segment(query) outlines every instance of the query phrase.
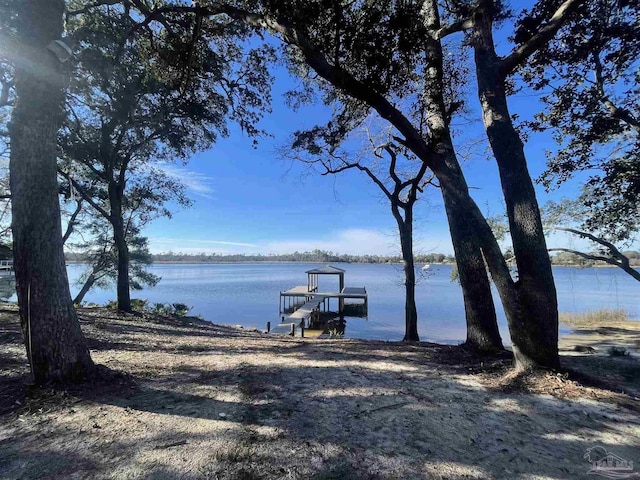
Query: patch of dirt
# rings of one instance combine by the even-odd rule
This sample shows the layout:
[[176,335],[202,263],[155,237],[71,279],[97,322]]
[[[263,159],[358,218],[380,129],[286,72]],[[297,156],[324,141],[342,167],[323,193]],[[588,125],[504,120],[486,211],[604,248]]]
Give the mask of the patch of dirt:
[[[283,337],[216,325],[192,318],[179,319],[125,316],[103,309],[80,309],[80,318],[95,361],[124,375],[66,391],[28,388],[29,374],[15,309],[5,307],[0,316],[0,478],[101,479],[428,479],[461,478],[548,479],[585,478],[591,465],[582,457],[594,444],[639,465],[640,423],[634,397],[604,389],[572,373],[537,372],[515,375],[509,368],[509,354],[483,358],[461,347],[423,343],[409,344],[352,340],[318,340]],[[570,357],[576,362],[596,356]]]
[[[573,332],[560,338],[559,346],[564,366],[576,376],[589,379],[596,385],[622,393],[627,393],[636,397],[640,397],[640,322],[602,318],[576,317],[572,326]],[[611,355],[611,349],[621,352],[625,355]]]

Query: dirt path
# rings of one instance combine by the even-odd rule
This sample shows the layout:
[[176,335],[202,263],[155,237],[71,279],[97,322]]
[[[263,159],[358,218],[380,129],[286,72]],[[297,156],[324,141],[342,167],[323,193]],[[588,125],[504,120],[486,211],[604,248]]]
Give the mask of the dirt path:
[[640,466],[640,404],[631,397],[580,385],[557,373],[521,378],[505,376],[507,359],[476,359],[460,348],[429,344],[411,345],[370,341],[293,339],[204,324],[196,320],[123,319],[105,310],[82,310],[81,315],[95,361],[126,373],[128,377],[70,392],[25,391],[28,372],[14,311],[5,311],[0,320],[0,478],[229,479],[362,479],[461,478],[548,479],[586,478],[591,465],[584,457],[588,448],[597,445]]

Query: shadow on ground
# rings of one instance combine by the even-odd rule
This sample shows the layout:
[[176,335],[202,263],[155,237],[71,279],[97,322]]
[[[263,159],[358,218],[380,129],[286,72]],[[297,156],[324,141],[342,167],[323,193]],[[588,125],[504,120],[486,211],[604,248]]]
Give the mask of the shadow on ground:
[[[571,399],[552,389],[554,395],[524,392],[502,381],[509,356],[477,357],[462,348],[430,344],[406,345],[382,342],[292,339],[199,324],[172,324],[85,314],[83,327],[92,345],[94,359],[128,375],[120,379],[67,390],[26,392],[0,419],[0,478],[68,478],[73,475],[79,478],[361,479],[460,478],[584,478],[591,465],[583,456],[595,444],[623,458],[639,464],[640,423],[636,413],[618,404],[612,392],[582,386],[562,376],[546,375],[545,381],[571,392]],[[19,350],[10,322],[2,321],[2,354]],[[3,381],[24,377],[24,365],[16,362],[12,375],[2,376]],[[569,362],[572,368],[582,360],[573,356]]]

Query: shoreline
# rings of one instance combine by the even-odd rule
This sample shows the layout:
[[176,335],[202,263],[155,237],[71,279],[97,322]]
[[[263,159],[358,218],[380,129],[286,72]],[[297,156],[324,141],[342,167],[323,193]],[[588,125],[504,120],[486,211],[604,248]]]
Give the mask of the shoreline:
[[[159,265],[230,265],[237,264],[241,265],[254,264],[327,264],[335,263],[338,264],[363,265],[402,265],[404,262],[351,262],[297,261],[289,261],[267,260],[259,261],[255,260],[247,261],[217,261],[213,262],[207,261],[175,260],[177,261],[153,261],[148,266]],[[575,264],[552,264],[552,268],[575,268],[579,269],[600,268],[620,268],[614,265],[603,263],[586,266]],[[424,263],[435,266],[454,266],[455,263],[416,262],[416,268]],[[66,265],[86,265],[90,262],[73,260],[65,260]],[[633,268],[640,271],[640,265],[632,265]]]

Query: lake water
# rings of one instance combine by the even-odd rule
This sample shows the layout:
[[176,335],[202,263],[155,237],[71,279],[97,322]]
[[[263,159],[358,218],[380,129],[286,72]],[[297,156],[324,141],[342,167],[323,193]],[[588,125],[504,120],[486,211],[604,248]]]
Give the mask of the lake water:
[[[150,302],[183,303],[193,307],[191,314],[198,314],[210,322],[265,329],[267,321],[278,322],[279,292],[307,282],[305,271],[320,266],[316,264],[241,264],[153,265],[149,270],[163,278],[156,287],[132,292],[132,297],[146,299]],[[389,340],[401,340],[404,333],[404,288],[402,284],[402,271],[399,265],[377,264],[334,264],[345,270],[345,286],[366,287],[369,301],[368,318],[348,318],[344,337]],[[582,269],[567,267],[555,267],[554,271],[561,312],[583,312],[600,308],[624,308],[632,319],[640,320],[639,283],[617,268],[596,268]],[[450,282],[451,266],[432,265],[427,275],[420,279],[416,289],[420,340],[457,343],[465,339],[464,309],[460,285]],[[103,304],[115,298],[115,288],[111,291],[95,289],[85,297],[85,301]],[[85,267],[81,265],[69,265],[68,270],[73,296],[79,289],[76,281]],[[337,291],[337,277],[320,278],[320,291]],[[499,321],[503,339],[507,344],[508,334],[504,314],[497,301]]]

